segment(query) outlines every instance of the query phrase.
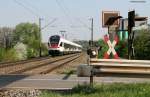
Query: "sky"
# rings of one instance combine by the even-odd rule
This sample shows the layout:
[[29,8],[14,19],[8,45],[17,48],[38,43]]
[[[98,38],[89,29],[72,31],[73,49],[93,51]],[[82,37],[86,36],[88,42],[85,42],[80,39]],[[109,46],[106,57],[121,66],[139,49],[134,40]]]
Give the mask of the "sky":
[[[95,19],[94,20],[94,40],[97,40],[101,38],[106,34],[107,34],[107,30],[106,28],[102,28],[102,11],[119,11],[121,16],[123,16],[123,18],[127,18],[129,9],[130,10],[134,10],[133,9],[141,16],[146,16],[149,20],[150,14],[150,10],[149,12],[150,6],[150,0],[145,0],[148,2],[144,3],[132,3],[128,1],[130,0],[1,0],[0,7],[0,13],[1,11],[0,20],[0,27],[6,27],[4,26],[15,28],[16,25],[24,22],[39,23],[39,18],[42,18],[41,23],[42,29],[44,26],[45,28],[41,30],[42,36],[42,40],[43,42],[47,42],[49,37],[52,35],[58,34],[61,35],[60,31],[66,31],[65,34],[67,39],[70,40],[88,40],[92,38],[90,38],[91,33],[90,29],[91,25],[91,18]],[[46,27],[47,24],[51,24]],[[150,22],[148,19],[148,23]]]

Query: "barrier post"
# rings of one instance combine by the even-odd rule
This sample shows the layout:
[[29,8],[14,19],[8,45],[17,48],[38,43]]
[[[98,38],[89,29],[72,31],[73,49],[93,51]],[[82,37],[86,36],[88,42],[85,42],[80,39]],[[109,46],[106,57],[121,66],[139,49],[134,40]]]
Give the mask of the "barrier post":
[[90,80],[90,85],[93,86],[93,71],[91,71]]

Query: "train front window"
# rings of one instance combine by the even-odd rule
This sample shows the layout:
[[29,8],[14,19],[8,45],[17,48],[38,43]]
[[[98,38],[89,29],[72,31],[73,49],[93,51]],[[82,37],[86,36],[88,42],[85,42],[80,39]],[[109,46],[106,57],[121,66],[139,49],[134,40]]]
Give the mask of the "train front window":
[[53,36],[51,37],[50,38],[50,43],[52,44],[53,43],[57,43],[58,45],[60,38],[59,36]]

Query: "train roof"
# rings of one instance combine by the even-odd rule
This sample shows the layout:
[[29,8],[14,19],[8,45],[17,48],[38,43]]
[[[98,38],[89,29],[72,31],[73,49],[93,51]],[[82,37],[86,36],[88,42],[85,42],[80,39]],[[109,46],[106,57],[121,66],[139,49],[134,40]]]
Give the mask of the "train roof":
[[65,39],[59,35],[53,35],[49,37],[58,36],[59,36],[61,41],[67,44],[73,45],[78,47],[82,48],[82,46],[78,44],[71,41]]
[[63,43],[64,41],[64,43],[76,46],[82,48],[82,46],[78,44],[71,41],[67,40],[63,38],[60,38]]

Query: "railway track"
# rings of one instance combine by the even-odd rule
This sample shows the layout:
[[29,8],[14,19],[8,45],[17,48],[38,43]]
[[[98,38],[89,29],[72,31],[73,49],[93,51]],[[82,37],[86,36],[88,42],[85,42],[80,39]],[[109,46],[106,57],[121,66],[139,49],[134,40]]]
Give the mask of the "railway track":
[[40,72],[40,74],[47,74],[57,69],[58,68],[59,68],[77,59],[81,56],[79,55],[77,56],[76,56],[72,58],[70,58],[61,63],[57,65],[52,65],[52,67],[51,68],[44,71]]
[[50,58],[50,56],[45,56],[47,57],[42,57],[34,58],[27,60],[18,61],[12,62],[0,62],[0,68],[5,68],[6,67],[13,66],[21,64],[25,64],[26,63],[38,61],[45,60]]
[[[33,62],[33,60],[26,62],[22,61],[24,62],[18,62],[11,64],[13,63],[8,64],[8,62],[6,66],[6,64],[1,67],[0,70],[0,74],[46,74],[46,72],[46,71],[43,71],[43,69],[40,69],[41,68],[45,68],[44,70],[45,70],[49,71],[54,70],[55,64],[53,67],[52,64],[57,63],[55,62],[67,60],[69,58],[74,58],[76,56],[77,58],[77,54],[72,54],[74,55],[69,55],[56,57],[52,58],[48,57],[44,59],[43,58],[38,60],[34,60]],[[38,68],[39,70],[40,71],[36,72],[37,70]],[[57,65],[59,67],[60,65],[63,65],[59,63],[60,64],[59,66],[57,64],[56,67]],[[51,69],[51,70],[48,70],[46,69],[48,68],[50,69]],[[46,68],[46,65],[48,67]],[[51,67],[49,67],[50,65]],[[52,69],[51,68],[53,68],[54,69]]]

